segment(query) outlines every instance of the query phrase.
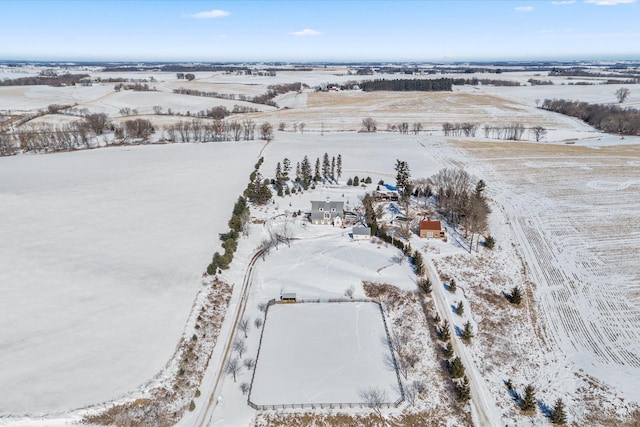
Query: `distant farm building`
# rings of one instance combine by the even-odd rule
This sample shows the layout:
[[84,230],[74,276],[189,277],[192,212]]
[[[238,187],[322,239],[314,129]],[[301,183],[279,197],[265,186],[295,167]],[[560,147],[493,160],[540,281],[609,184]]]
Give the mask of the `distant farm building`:
[[439,238],[441,239],[445,237],[444,231],[442,230],[441,221],[421,220],[419,227],[419,236],[422,238]]
[[296,297],[296,293],[285,293],[281,294],[280,300],[284,303],[295,303],[297,299]]
[[340,201],[333,201],[327,200],[325,201],[311,201],[312,206],[310,219],[313,224],[332,224],[335,226],[342,226],[342,221],[344,214],[344,202]]
[[374,194],[374,199],[377,201],[398,201],[399,197],[399,194],[397,190],[375,190],[373,196]]
[[371,227],[357,226],[353,227],[352,234],[352,238],[354,241],[359,240],[369,240],[371,237]]

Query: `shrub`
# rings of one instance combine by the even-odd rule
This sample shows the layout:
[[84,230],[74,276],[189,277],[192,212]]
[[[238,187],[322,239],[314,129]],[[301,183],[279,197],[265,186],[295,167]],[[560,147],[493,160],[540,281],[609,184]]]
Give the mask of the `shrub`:
[[486,237],[485,238],[485,246],[486,248],[491,250],[492,249],[495,247],[495,240],[493,236],[489,235]]

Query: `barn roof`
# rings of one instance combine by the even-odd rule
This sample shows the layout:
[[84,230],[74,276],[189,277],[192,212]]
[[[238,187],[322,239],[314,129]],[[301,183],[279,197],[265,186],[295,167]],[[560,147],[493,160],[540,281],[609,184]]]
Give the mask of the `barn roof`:
[[441,231],[442,227],[441,226],[441,221],[423,220],[420,222],[419,229],[422,230],[436,230]]

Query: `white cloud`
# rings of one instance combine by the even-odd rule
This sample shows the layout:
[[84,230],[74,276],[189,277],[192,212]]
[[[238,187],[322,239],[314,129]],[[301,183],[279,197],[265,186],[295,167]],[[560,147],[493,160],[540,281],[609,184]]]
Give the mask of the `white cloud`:
[[529,12],[534,10],[534,7],[532,6],[523,6],[519,7],[516,7],[515,10],[521,12]]
[[189,15],[185,15],[190,18],[201,19],[210,19],[228,16],[230,13],[226,11],[217,9],[218,10],[214,10],[199,12],[195,14]]
[[290,33],[291,35],[298,36],[311,36],[320,35],[321,33],[317,31],[310,29],[303,29],[305,30]]
[[629,3],[634,3],[637,1],[635,0],[586,0],[586,3],[590,3],[598,5],[603,5],[612,6],[620,4]]
[[554,5],[565,5],[574,4],[575,2],[575,0],[561,0],[557,1],[552,1],[551,3]]

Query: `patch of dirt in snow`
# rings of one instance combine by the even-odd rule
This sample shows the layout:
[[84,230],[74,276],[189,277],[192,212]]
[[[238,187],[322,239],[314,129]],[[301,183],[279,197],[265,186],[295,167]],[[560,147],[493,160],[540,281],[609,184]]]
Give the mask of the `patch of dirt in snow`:
[[165,369],[139,391],[136,397],[130,396],[123,401],[108,408],[94,408],[84,417],[83,422],[90,424],[124,426],[171,426],[178,422],[194,397],[198,397],[200,393],[197,388],[201,381],[217,340],[232,292],[232,287],[226,283],[217,279],[206,278],[203,282],[204,286],[196,299],[190,318],[173,357],[168,363]]

